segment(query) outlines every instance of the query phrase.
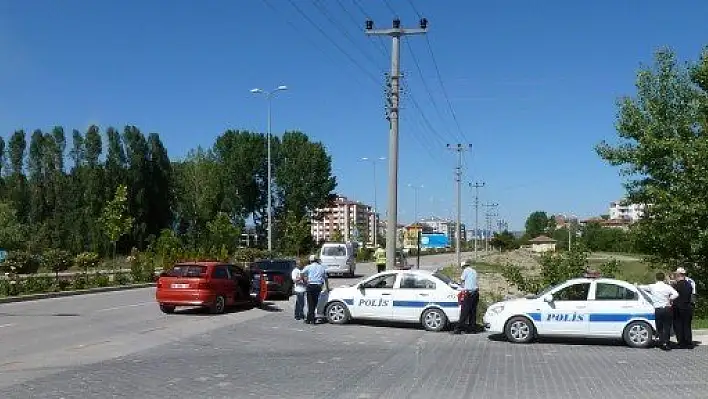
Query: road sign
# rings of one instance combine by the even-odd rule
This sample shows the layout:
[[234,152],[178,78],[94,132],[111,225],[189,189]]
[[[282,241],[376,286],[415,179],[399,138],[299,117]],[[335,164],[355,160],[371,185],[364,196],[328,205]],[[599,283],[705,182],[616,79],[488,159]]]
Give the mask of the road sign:
[[6,259],[7,255],[7,251],[0,249],[0,262],[2,262]]

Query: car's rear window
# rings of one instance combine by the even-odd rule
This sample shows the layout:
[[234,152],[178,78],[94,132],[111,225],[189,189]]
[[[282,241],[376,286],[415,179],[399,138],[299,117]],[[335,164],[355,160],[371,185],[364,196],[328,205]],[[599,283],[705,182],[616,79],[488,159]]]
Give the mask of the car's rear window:
[[325,256],[345,256],[347,255],[346,248],[345,246],[330,246],[328,247],[324,247],[322,250],[322,255]]
[[293,263],[288,261],[258,261],[253,264],[253,268],[255,269],[269,271],[267,270],[276,271],[289,271],[293,268]]
[[163,274],[167,277],[197,278],[205,277],[207,273],[207,267],[199,265],[176,265],[170,270]]

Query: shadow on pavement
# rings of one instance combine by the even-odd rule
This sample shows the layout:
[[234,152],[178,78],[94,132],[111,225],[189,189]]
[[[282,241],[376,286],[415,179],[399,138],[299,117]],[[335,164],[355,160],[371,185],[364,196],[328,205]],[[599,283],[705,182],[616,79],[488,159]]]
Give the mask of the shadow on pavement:
[[73,313],[52,313],[30,314],[8,313],[0,313],[0,316],[15,317],[81,317],[81,314]]
[[[576,346],[596,345],[597,346],[627,346],[620,340],[613,339],[591,338],[556,337],[542,337],[532,342],[535,345],[547,345],[551,344],[555,345]],[[508,342],[506,338],[503,334],[492,334],[488,336],[488,340],[499,342]]]

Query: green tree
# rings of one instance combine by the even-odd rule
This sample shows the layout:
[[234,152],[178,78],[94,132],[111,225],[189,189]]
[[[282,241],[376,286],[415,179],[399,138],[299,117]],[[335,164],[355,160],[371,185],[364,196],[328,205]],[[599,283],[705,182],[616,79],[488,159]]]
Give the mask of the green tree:
[[209,233],[209,238],[208,242],[211,247],[217,249],[224,247],[229,251],[234,251],[238,245],[240,238],[242,227],[234,224],[233,222],[225,212],[219,212],[212,221],[207,222],[207,229]]
[[549,219],[545,211],[535,211],[530,214],[525,223],[525,239],[531,239],[546,233],[549,225]]
[[520,246],[517,239],[512,233],[507,230],[505,230],[500,233],[495,233],[490,241],[490,245],[495,248],[505,251],[516,249]]
[[638,74],[635,96],[622,98],[619,102],[617,128],[619,142],[612,144],[603,141],[596,148],[599,155],[611,165],[618,167],[627,180],[628,201],[647,205],[644,216],[636,227],[638,249],[660,262],[685,265],[697,282],[699,291],[708,288],[708,50],[704,50],[697,63],[685,66],[678,63],[675,55],[671,50],[663,49],[657,52],[653,65],[642,67]]
[[26,228],[21,224],[17,218],[17,213],[10,203],[4,202],[0,202],[0,249],[13,250],[20,249],[25,239]]
[[340,229],[336,229],[332,234],[331,239],[329,239],[333,242],[340,242],[344,241],[344,238],[342,233]]
[[114,198],[108,202],[103,211],[99,221],[104,230],[104,232],[112,244],[113,250],[113,257],[115,257],[117,241],[123,236],[129,233],[133,225],[134,219],[128,214],[128,208],[127,187],[122,185],[117,188]]

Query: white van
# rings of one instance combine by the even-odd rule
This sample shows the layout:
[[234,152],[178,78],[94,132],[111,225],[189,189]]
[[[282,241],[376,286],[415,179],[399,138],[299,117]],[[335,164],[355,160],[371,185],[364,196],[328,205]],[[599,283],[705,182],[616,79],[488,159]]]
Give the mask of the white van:
[[356,263],[356,247],[350,242],[345,243],[331,242],[327,242],[321,247],[319,257],[322,264],[326,267],[328,275],[336,274],[351,277],[353,277],[355,273]]

